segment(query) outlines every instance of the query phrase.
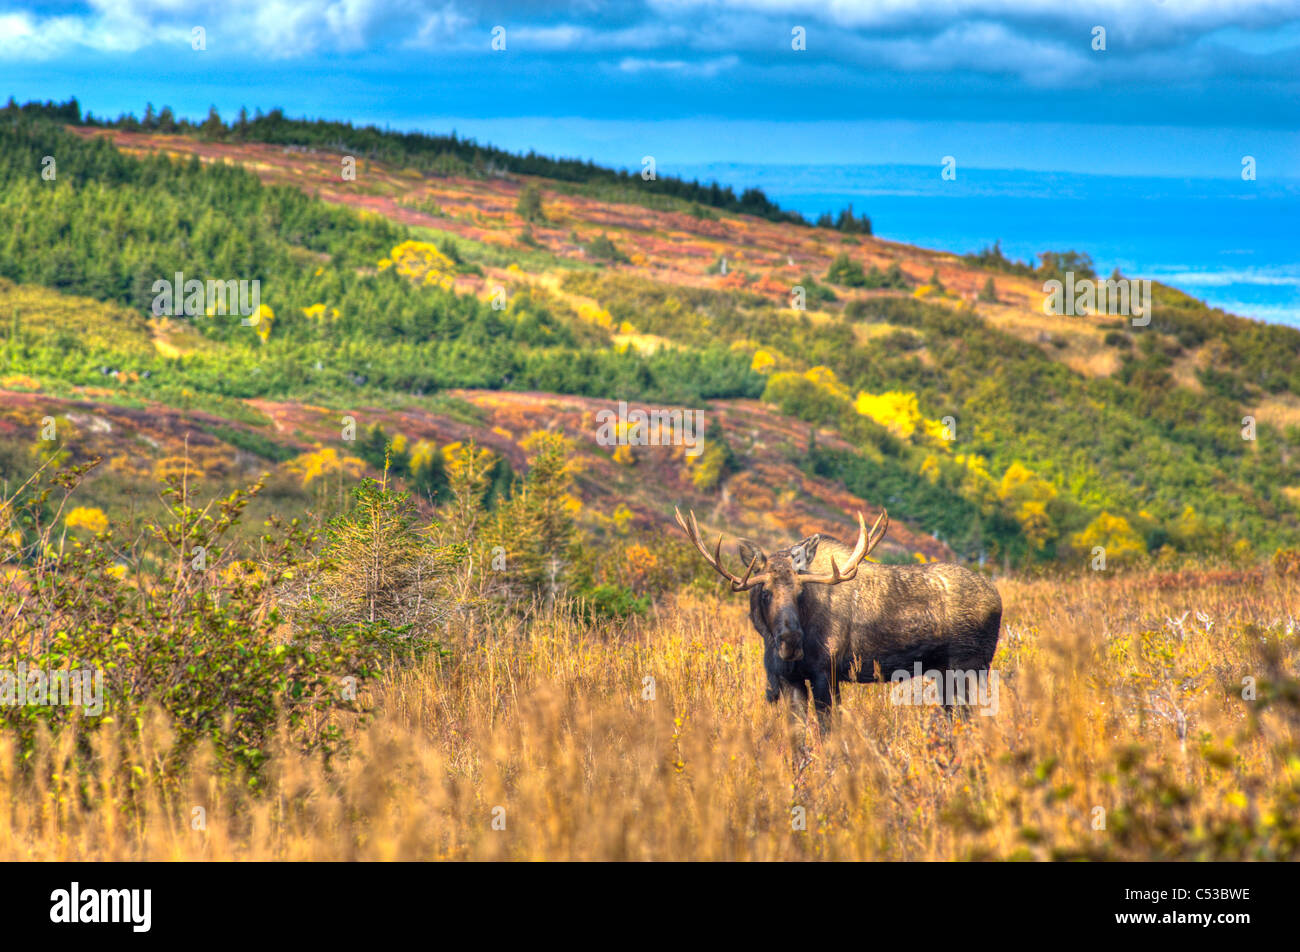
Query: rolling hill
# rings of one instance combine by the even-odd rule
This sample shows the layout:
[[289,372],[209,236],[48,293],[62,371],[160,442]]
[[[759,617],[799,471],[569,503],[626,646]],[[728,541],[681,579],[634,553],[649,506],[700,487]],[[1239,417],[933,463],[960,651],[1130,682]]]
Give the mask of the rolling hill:
[[[70,456],[111,461],[84,489],[106,509],[148,497],[150,480],[186,451],[218,485],[272,470],[283,506],[327,502],[301,461],[326,453],[341,483],[352,465],[375,469],[349,436],[377,433],[440,447],[474,440],[522,471],[525,438],[536,429],[561,429],[574,441],[584,519],[595,533],[621,505],[639,532],[671,531],[673,505],[692,505],[707,526],[772,542],[843,525],[854,508],[888,506],[895,524],[881,555],[889,559],[952,558],[1004,565],[1084,564],[1098,545],[1116,562],[1210,557],[1253,562],[1300,538],[1300,333],[1215,311],[1175,289],[1156,285],[1150,325],[1137,328],[1121,317],[1045,315],[1043,285],[1064,258],[1050,255],[1034,270],[996,253],[960,255],[880,240],[855,228],[814,227],[758,199],[685,186],[646,189],[636,178],[570,163],[514,160],[440,140],[295,123],[183,126],[168,134],[133,123],[79,125],[46,109],[9,106],[0,113],[0,477],[22,480],[38,452],[41,420],[55,418]],[[686,458],[681,447],[599,445],[595,415],[622,400],[649,407],[702,409],[717,452],[708,467]],[[232,315],[154,316],[155,281],[186,277],[260,281],[262,312],[251,328]],[[56,158],[57,175],[42,177],[44,156]]]

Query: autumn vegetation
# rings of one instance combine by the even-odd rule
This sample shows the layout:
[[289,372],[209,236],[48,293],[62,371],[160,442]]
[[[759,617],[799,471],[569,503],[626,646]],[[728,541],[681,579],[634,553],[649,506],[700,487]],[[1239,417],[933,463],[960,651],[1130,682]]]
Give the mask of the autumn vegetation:
[[[75,660],[107,672],[107,713],[91,718],[65,707],[1,706],[0,768],[9,796],[0,812],[0,855],[28,859],[682,859],[1295,859],[1300,848],[1300,683],[1295,669],[1300,580],[1295,557],[1248,576],[1128,574],[999,583],[1008,608],[997,658],[997,711],[948,722],[936,709],[891,703],[887,686],[853,687],[826,734],[762,699],[761,646],[737,600],[704,575],[676,540],[633,540],[584,553],[564,439],[545,432],[535,435],[528,474],[493,510],[484,506],[492,455],[468,446],[447,455],[450,499],[427,521],[385,475],[357,483],[350,509],[320,528],[272,519],[248,545],[229,544],[258,486],[200,505],[184,472],[163,490],[168,515],[156,525],[109,526],[70,507],[85,468],[41,473],[6,502],[3,656],[54,669]],[[561,556],[582,568],[557,577]]]
[[[0,534],[0,669],[95,667],[106,679],[102,717],[61,706],[0,704],[0,858],[41,859],[1295,859],[1300,848],[1300,331],[1243,320],[1157,285],[1150,325],[1041,314],[1044,276],[1093,266],[1082,252],[1046,250],[1036,263],[1009,261],[996,244],[963,257],[878,241],[853,208],[808,225],[756,194],[503,152],[461,140],[289,120],[278,112],[191,124],[150,108],[141,119],[88,120],[69,104],[9,104],[0,120]],[[1005,601],[997,713],[949,721],[928,708],[892,703],[887,686],[852,686],[827,733],[764,701],[761,645],[745,610],[671,526],[676,503],[697,510],[706,529],[785,545],[815,531],[843,532],[855,510],[888,507],[894,526],[874,558],[898,563],[951,558],[992,576]],[[154,315],[153,282],[176,274],[261,281],[263,310],[252,328],[226,314]],[[701,448],[597,443],[595,414],[622,401],[703,412]],[[355,182],[337,173],[345,148],[358,160]],[[57,178],[40,177],[44,156],[57,157]]]
[[[1246,578],[1140,575],[999,583],[1008,609],[996,663],[998,710],[949,722],[932,708],[893,704],[886,686],[850,688],[829,732],[801,725],[762,698],[761,646],[737,601],[706,580],[661,592],[648,613],[592,613],[547,573],[547,552],[568,550],[563,445],[541,437],[536,478],[492,514],[473,501],[486,484],[469,451],[450,471],[457,495],[432,525],[413,517],[409,499],[381,481],[359,484],[353,510],[326,528],[314,558],[299,546],[312,538],[302,526],[268,525],[256,556],[238,557],[219,543],[247,500],[243,494],[200,508],[182,484],[169,493],[173,521],[128,539],[112,530],[53,532],[35,516],[41,506],[62,505],[81,473],[62,474],[10,512],[21,536],[44,525],[37,548],[10,557],[0,600],[8,631],[0,649],[53,666],[70,657],[98,662],[110,674],[109,713],[90,719],[63,708],[5,708],[0,767],[8,796],[0,813],[0,855],[29,859],[1295,859],[1300,848],[1300,692],[1294,643],[1300,579],[1290,566]],[[603,553],[600,562],[623,561],[637,591],[654,589],[646,573],[666,547],[654,542]],[[190,566],[194,540],[212,547],[206,571]],[[495,571],[492,544],[502,545],[517,570]]]

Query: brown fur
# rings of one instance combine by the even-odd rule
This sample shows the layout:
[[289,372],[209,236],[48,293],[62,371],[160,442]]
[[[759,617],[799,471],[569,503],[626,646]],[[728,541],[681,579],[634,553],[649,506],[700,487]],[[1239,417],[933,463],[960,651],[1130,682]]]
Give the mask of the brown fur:
[[997,645],[1002,611],[1001,597],[990,581],[957,564],[939,563],[897,566],[862,562],[855,578],[834,585],[799,581],[798,572],[830,572],[831,556],[843,572],[853,548],[830,536],[816,535],[768,556],[747,539],[739,542],[740,557],[746,565],[758,555],[757,570],[771,573],[768,581],[750,589],[750,620],[764,639],[769,702],[785,695],[800,711],[807,705],[809,686],[819,715],[829,712],[843,681],[868,682],[889,678],[900,669],[911,673],[917,661],[924,671],[987,671]]

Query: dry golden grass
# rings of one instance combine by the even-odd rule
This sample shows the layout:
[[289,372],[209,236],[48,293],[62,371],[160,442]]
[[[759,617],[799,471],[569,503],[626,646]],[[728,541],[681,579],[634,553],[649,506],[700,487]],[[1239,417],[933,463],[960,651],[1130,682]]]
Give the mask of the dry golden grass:
[[[354,752],[331,770],[284,748],[274,753],[262,795],[217,774],[201,758],[185,776],[160,783],[155,770],[170,742],[165,723],[145,724],[122,770],[108,768],[116,735],[102,730],[94,740],[100,766],[79,791],[76,740],[71,734],[41,742],[28,776],[15,775],[13,749],[0,738],[0,859],[366,859],[697,859],[1244,858],[1296,857],[1300,722],[1296,699],[1264,710],[1241,698],[1242,677],[1256,677],[1261,698],[1296,676],[1297,635],[1285,625],[1300,612],[1300,586],[1272,578],[1226,584],[1141,576],[1109,581],[1090,576],[1061,582],[1003,580],[1006,622],[994,664],[1001,675],[998,712],[959,720],[952,732],[935,710],[890,704],[887,686],[847,686],[834,730],[799,734],[779,707],[765,703],[760,640],[749,628],[742,600],[684,599],[623,631],[585,630],[565,617],[484,629],[467,622],[453,661],[398,672],[370,689],[375,719],[353,729]],[[1142,663],[1137,635],[1159,631],[1150,642],[1171,653],[1173,699],[1186,720],[1185,744],[1158,710],[1161,663]],[[1181,638],[1165,620],[1187,613]],[[1280,663],[1266,660],[1268,643],[1281,645]],[[796,807],[806,814],[806,830],[795,829]]]

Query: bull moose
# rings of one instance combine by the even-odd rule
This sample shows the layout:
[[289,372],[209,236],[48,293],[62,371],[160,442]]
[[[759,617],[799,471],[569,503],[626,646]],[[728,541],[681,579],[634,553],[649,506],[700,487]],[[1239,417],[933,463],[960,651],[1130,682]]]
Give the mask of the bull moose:
[[784,696],[801,716],[807,711],[809,684],[819,720],[823,720],[839,697],[840,683],[892,680],[897,671],[942,671],[942,702],[951,714],[956,684],[963,692],[970,676],[986,675],[999,637],[1002,609],[1000,595],[989,580],[957,564],[935,562],[911,565],[888,565],[862,561],[882,540],[890,525],[884,509],[868,533],[862,513],[858,512],[859,535],[853,548],[828,535],[815,534],[769,555],[748,539],[738,539],[739,555],[748,566],[743,576],[732,575],[722,564],[720,535],[712,553],[704,546],[693,511],[687,520],[675,509],[678,523],[708,564],[729,581],[733,592],[749,591],[751,623],[763,638],[769,702]]

